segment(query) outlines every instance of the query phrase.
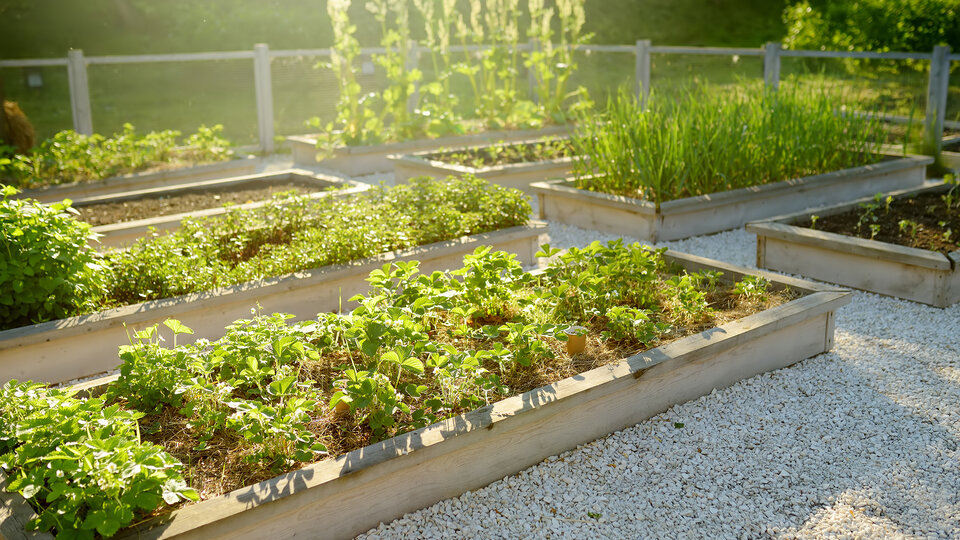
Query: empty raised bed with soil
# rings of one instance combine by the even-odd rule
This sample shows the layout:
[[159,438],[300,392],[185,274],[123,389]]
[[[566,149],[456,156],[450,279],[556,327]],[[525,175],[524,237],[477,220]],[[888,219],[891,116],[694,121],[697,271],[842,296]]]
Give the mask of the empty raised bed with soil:
[[572,171],[573,165],[572,148],[563,140],[547,140],[522,141],[512,144],[497,144],[436,151],[428,151],[411,154],[390,156],[393,166],[395,182],[405,182],[411,178],[421,176],[440,178],[470,174],[507,187],[529,191],[531,183],[568,176]]
[[415,140],[377,145],[337,147],[324,157],[324,152],[317,150],[318,137],[311,135],[287,137],[291,147],[295,164],[301,166],[321,167],[340,172],[352,177],[356,177],[385,172],[393,171],[393,162],[389,159],[389,155],[408,154],[424,151],[434,151],[444,148],[451,148],[493,143],[499,141],[509,142],[534,139],[547,136],[568,134],[570,128],[566,126],[550,126],[539,130],[493,131],[467,135]]
[[[933,182],[919,189],[901,190],[844,204],[813,209],[748,224],[747,231],[757,234],[757,266],[916,301],[944,308],[960,301],[960,246],[957,241],[960,234],[960,209],[954,194],[952,210],[948,212],[941,197],[949,193],[951,185]],[[888,194],[895,200],[887,209],[886,201]]]

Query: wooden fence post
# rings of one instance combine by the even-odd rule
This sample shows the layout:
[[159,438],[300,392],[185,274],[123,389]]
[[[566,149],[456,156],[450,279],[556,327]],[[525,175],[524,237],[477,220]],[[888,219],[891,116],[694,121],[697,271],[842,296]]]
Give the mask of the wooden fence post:
[[781,62],[780,51],[783,48],[779,42],[766,42],[764,49],[764,78],[765,86],[773,90],[778,90],[779,87]]
[[74,131],[88,136],[93,134],[93,127],[86,64],[82,50],[76,49],[68,51],[68,78]]
[[274,114],[272,92],[272,84],[269,51],[268,44],[255,44],[254,51],[254,68],[259,140],[261,151],[269,153],[274,151]]
[[637,98],[641,100],[641,105],[644,110],[646,108],[650,92],[651,66],[650,50],[651,44],[651,40],[637,40],[635,46],[635,54],[636,58],[635,67],[635,89]]
[[948,91],[950,66],[949,56],[950,52],[950,46],[935,46],[932,52],[928,83],[925,124],[925,141],[924,145],[926,153],[937,157],[941,150]]

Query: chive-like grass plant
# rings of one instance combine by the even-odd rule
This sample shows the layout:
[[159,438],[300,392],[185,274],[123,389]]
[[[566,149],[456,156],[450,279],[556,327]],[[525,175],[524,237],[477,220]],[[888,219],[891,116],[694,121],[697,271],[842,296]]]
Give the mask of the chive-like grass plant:
[[841,114],[835,94],[809,87],[783,88],[775,92],[758,85],[741,86],[733,91],[704,85],[693,85],[671,94],[651,94],[646,111],[632,94],[623,89],[609,100],[604,111],[580,118],[577,131],[571,139],[575,149],[576,187],[583,189],[650,200],[658,207],[664,201],[719,192],[879,162],[875,141],[882,140],[882,124],[876,119]]

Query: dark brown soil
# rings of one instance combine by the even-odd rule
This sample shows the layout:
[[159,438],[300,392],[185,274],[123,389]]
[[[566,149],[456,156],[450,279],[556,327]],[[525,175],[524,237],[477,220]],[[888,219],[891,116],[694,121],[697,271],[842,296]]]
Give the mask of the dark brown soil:
[[228,203],[241,204],[269,199],[273,194],[293,190],[300,194],[309,193],[316,190],[289,183],[258,188],[237,190],[223,190],[152,197],[126,201],[79,206],[80,218],[94,226],[130,221],[194,211],[218,207]]
[[[926,249],[947,253],[960,249],[960,205],[957,200],[960,196],[960,189],[955,189],[951,209],[946,208],[945,193],[926,193],[910,198],[903,198],[892,201],[887,211],[886,201],[882,200],[838,215],[817,218],[814,229],[911,247]],[[806,219],[798,224],[805,227],[811,227],[811,219]]]
[[536,142],[517,144],[502,144],[485,147],[463,149],[452,151],[441,151],[423,156],[427,159],[477,168],[492,166],[534,162],[558,159],[573,156],[573,148],[569,141],[563,140],[546,140]]

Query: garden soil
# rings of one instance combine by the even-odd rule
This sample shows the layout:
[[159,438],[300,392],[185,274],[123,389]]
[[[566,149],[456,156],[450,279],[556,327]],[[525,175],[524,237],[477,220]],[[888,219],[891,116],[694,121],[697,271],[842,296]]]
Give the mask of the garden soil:
[[313,188],[308,188],[295,184],[290,183],[253,189],[233,190],[215,190],[199,193],[189,193],[177,195],[170,195],[117,202],[86,205],[76,207],[80,214],[80,219],[94,226],[137,220],[214,208],[228,204],[242,204],[269,199],[274,194],[292,190],[300,194],[306,194],[316,190]]
[[[948,253],[960,249],[960,211],[955,200],[952,208],[948,210],[944,201],[942,193],[924,193],[911,198],[905,198],[894,200],[887,209],[884,201],[878,202],[876,208],[871,211],[865,206],[836,215],[819,218],[814,225],[816,230],[875,240],[899,245]],[[799,226],[811,227],[811,219],[804,219]],[[878,225],[879,229],[874,232],[870,225]],[[908,223],[901,226],[901,222],[909,222],[916,224],[915,228]]]

